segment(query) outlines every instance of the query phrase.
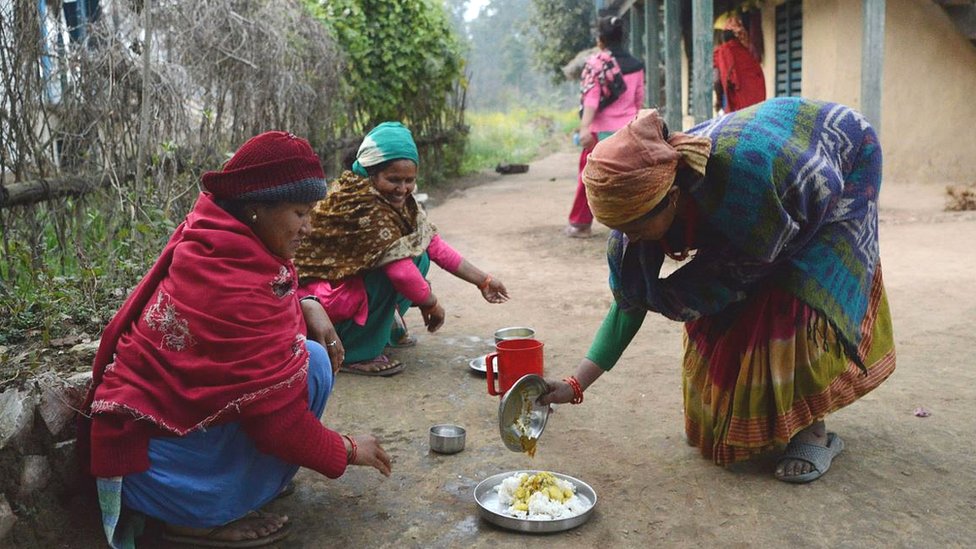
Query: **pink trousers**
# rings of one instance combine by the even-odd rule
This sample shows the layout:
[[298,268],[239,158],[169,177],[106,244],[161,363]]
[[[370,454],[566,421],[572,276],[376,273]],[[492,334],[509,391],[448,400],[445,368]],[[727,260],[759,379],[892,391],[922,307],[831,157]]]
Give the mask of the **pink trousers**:
[[[579,159],[578,174],[577,178],[578,182],[576,193],[568,219],[570,224],[577,227],[589,227],[592,223],[593,219],[593,215],[589,207],[582,178],[582,172],[585,166],[587,158],[593,147],[582,149]],[[596,140],[597,135],[593,134]]]

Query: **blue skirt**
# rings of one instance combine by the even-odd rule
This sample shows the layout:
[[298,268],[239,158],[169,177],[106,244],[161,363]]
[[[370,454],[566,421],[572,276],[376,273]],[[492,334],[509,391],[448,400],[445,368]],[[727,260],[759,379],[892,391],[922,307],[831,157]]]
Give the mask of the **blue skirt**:
[[[151,439],[149,445],[150,470],[116,479],[98,479],[100,492],[112,492],[111,483],[122,483],[114,488],[121,491],[121,506],[129,511],[155,518],[168,524],[196,528],[213,528],[236,520],[270,502],[292,479],[299,467],[259,451],[238,422],[209,427],[182,437],[161,437]],[[314,341],[307,341],[310,358],[308,382],[310,410],[319,418],[323,413],[334,382],[330,359],[324,348]],[[110,544],[118,541],[118,532],[109,533],[107,523],[113,514],[117,518],[120,510],[106,509],[102,500],[103,521]]]

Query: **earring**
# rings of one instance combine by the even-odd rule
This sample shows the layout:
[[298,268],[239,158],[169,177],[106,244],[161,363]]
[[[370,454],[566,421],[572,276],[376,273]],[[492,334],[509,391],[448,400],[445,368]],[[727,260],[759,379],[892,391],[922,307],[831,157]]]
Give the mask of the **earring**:
[[257,214],[255,211],[251,216],[251,220],[252,222],[256,222],[258,218]]

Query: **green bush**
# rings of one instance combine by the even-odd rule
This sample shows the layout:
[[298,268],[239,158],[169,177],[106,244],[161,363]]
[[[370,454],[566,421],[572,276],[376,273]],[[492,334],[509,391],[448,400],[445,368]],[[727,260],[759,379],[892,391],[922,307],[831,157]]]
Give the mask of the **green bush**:
[[[83,332],[96,337],[127,296],[128,291],[145,273],[155,260],[176,225],[161,209],[147,208],[142,210],[139,220],[131,223],[114,209],[113,197],[97,193],[89,196],[85,215],[68,220],[60,211],[38,206],[32,222],[40,226],[40,241],[29,246],[26,242],[10,240],[0,251],[0,317],[0,345],[27,343],[47,344],[51,339]],[[63,234],[80,235],[77,241],[66,241]],[[63,209],[73,209],[71,204],[65,204]],[[65,227],[68,222],[77,226]]]
[[399,120],[423,134],[423,130],[434,129],[450,115],[449,98],[463,78],[462,46],[451,26],[443,6],[430,0],[304,0],[312,13],[331,29],[347,59],[345,70],[341,75],[353,116],[345,123],[352,127],[370,128],[383,121]]

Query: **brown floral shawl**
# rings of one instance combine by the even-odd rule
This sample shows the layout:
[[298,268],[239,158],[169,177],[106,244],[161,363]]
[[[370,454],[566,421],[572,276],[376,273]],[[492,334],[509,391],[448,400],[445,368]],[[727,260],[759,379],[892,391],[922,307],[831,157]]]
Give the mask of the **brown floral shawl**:
[[294,262],[302,279],[313,278],[336,280],[359,274],[367,270],[385,265],[397,260],[422,254],[436,233],[436,227],[427,220],[426,214],[413,197],[409,196],[402,212],[395,209],[376,191],[368,178],[346,171],[332,185],[327,197],[316,204],[312,212],[311,233],[297,253]]

